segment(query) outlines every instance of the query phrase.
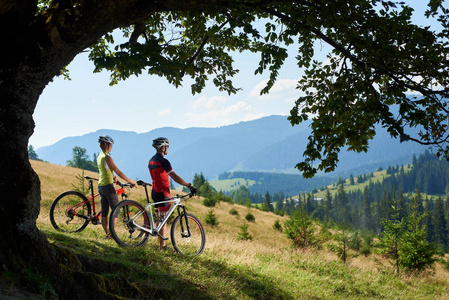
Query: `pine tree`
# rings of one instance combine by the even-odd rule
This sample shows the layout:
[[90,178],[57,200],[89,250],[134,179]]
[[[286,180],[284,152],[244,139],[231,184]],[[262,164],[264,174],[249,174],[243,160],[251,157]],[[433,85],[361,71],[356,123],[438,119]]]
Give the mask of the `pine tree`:
[[408,214],[406,202],[403,195],[402,190],[399,190],[398,197],[398,210],[399,208],[398,216],[399,220],[405,219]]
[[252,236],[249,234],[248,229],[249,227],[247,223],[245,223],[241,226],[240,227],[240,232],[238,234],[238,239],[240,240],[244,240],[244,241],[248,240],[252,240]]
[[413,197],[411,213],[407,218],[407,223],[406,221],[407,228],[403,234],[400,246],[400,251],[401,255],[399,259],[400,265],[408,270],[416,270],[421,271],[432,265],[436,261],[435,257],[436,251],[435,247],[431,243],[427,242],[427,235],[425,226],[421,225],[421,222],[424,215],[420,214],[418,208],[419,208],[418,199]]
[[337,254],[337,255],[345,264],[349,256],[349,251],[350,247],[349,246],[351,238],[349,232],[349,227],[343,224],[340,224],[337,226],[338,232],[333,235],[332,238],[334,240],[338,243],[334,244],[328,244],[328,248],[332,251]]
[[430,242],[434,242],[434,230],[431,209],[431,203],[430,205],[431,199],[430,201],[427,197],[424,203],[424,212],[422,213],[421,224],[426,228],[427,240]]
[[194,176],[193,182],[192,183],[195,187],[199,189],[206,181],[206,180],[202,172],[199,174],[195,173]]
[[434,236],[433,241],[434,239],[435,244],[439,246],[446,252],[448,251],[448,232],[447,225],[444,208],[443,198],[440,195],[436,200],[434,213],[433,217],[434,227]]
[[335,221],[338,223],[344,223],[348,224],[349,223],[348,204],[348,199],[347,194],[344,189],[344,181],[341,181],[336,195],[335,208]]
[[379,240],[379,245],[381,249],[381,253],[387,257],[393,260],[395,268],[396,273],[399,273],[400,269],[400,254],[399,247],[401,235],[403,234],[405,225],[404,224],[404,220],[398,220],[398,213],[397,204],[394,199],[391,206],[392,210],[392,219],[382,219],[381,223],[384,229]]
[[285,222],[284,228],[284,232],[295,248],[304,248],[314,246],[319,246],[320,242],[319,238],[315,234],[317,228],[313,221],[302,208],[293,211],[291,215],[289,220]]
[[215,214],[213,209],[211,209],[210,211],[209,209],[207,216],[206,214],[205,220],[206,224],[213,226],[217,226],[219,223],[218,219]]
[[350,185],[354,185],[355,183],[353,175],[351,174],[349,179]]
[[326,219],[325,221],[329,222],[329,221],[333,220],[333,211],[332,196],[330,193],[329,189],[326,189],[325,199],[325,203]]
[[371,210],[371,203],[369,202],[368,193],[368,188],[365,186],[363,193],[363,215],[362,213],[363,219],[363,227],[368,230],[374,230],[373,222],[373,218]]
[[271,197],[268,191],[267,191],[264,197],[264,202],[262,206],[261,210],[266,211],[273,211],[274,209],[272,204],[271,203]]

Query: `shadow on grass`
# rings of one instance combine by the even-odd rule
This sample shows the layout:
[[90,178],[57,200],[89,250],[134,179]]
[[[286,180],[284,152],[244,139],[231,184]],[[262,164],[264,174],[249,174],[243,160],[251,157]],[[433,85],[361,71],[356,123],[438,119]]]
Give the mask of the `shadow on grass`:
[[[148,299],[158,298],[171,299],[233,299],[237,298],[254,299],[294,299],[292,295],[271,277],[252,270],[251,266],[243,265],[232,267],[219,259],[211,259],[204,256],[189,258],[171,253],[164,253],[159,251],[155,243],[150,240],[144,247],[134,248],[118,247],[112,239],[107,241],[90,237],[88,232],[69,234],[57,232],[53,230],[43,231],[54,244],[74,252],[82,263],[83,272],[90,272],[107,277],[122,276],[135,285],[145,294]],[[196,270],[200,273],[199,278],[216,278],[221,281],[221,285],[227,285],[225,289],[218,292],[210,291],[206,285],[211,283],[191,282],[188,273]],[[188,271],[181,269],[183,264],[187,264]],[[230,287],[227,283],[232,283]]]
[[[56,246],[67,250],[73,252],[81,263],[80,267],[82,272],[95,274],[107,278],[123,278],[135,286],[142,292],[144,296],[138,296],[139,299],[214,299],[215,297],[209,294],[206,288],[202,285],[194,283],[179,276],[174,276],[170,267],[170,260],[183,258],[168,253],[166,254],[159,251],[157,246],[146,245],[145,247],[135,248],[118,247],[113,240],[98,240],[94,237],[90,238],[86,238],[82,233],[74,233],[70,234],[58,232],[53,230],[42,230],[49,240]],[[122,296],[120,287],[107,292],[118,296]],[[74,286],[74,293],[76,293],[76,286]]]
[[[218,278],[222,278],[224,282],[235,282],[238,295],[237,297],[247,299],[295,299],[295,297],[288,292],[288,289],[286,289],[277,282],[274,277],[264,275],[257,271],[252,269],[250,265],[241,265],[233,267],[229,266],[226,262],[222,262],[208,259],[199,259],[193,262],[192,260],[193,268],[203,268],[208,269],[212,276],[216,276]],[[226,297],[222,294],[220,298],[224,297],[232,300],[232,296]]]

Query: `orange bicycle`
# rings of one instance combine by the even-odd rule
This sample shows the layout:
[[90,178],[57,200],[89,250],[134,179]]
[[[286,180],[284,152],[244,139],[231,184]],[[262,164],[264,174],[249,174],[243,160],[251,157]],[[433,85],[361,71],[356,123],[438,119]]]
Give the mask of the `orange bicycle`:
[[[97,214],[96,209],[95,198],[99,196],[99,193],[94,194],[93,181],[99,179],[92,178],[88,176],[83,176],[88,182],[89,189],[91,194],[89,198],[77,191],[66,191],[57,196],[53,202],[50,209],[50,219],[53,226],[56,230],[67,232],[80,232],[85,229],[90,221],[95,226],[101,224],[100,220],[101,214],[101,209]],[[128,183],[124,184],[118,181],[115,183],[121,187],[116,189],[117,195],[121,196],[122,200],[128,200],[128,195],[125,190],[127,187],[129,191],[130,184]]]

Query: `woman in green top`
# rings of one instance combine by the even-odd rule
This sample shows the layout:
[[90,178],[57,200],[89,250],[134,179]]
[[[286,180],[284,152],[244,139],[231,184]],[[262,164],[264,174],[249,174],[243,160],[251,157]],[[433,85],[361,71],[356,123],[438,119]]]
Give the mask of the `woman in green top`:
[[114,172],[121,178],[129,183],[133,188],[136,184],[130,180],[122,171],[120,171],[109,154],[112,148],[114,142],[112,138],[106,135],[107,136],[100,136],[98,140],[100,147],[102,151],[97,160],[100,176],[98,187],[101,199],[101,223],[106,234],[106,238],[110,238],[110,235],[108,223],[108,219],[109,207],[113,208],[119,202],[117,194],[113,185],[117,178],[114,176]]

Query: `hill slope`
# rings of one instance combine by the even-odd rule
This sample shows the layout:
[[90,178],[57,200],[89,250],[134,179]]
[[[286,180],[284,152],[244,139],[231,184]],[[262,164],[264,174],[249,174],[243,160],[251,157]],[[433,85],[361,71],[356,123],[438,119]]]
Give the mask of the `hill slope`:
[[[98,281],[101,277],[130,282],[134,288],[138,288],[147,298],[166,299],[345,299],[447,299],[449,292],[448,272],[438,263],[433,272],[415,276],[397,276],[389,272],[391,265],[378,256],[361,256],[350,259],[347,264],[341,263],[335,255],[324,250],[299,251],[291,249],[285,236],[272,228],[274,220],[280,220],[282,225],[286,219],[273,214],[223,202],[213,209],[219,221],[218,227],[205,224],[207,240],[206,249],[201,256],[193,258],[180,257],[169,252],[159,252],[154,238],[141,248],[120,248],[112,240],[104,240],[101,227],[90,225],[82,232],[77,234],[66,234],[54,231],[48,220],[48,209],[53,197],[76,183],[76,177],[80,170],[31,160],[32,167],[40,177],[43,199],[37,225],[53,244],[79,254],[79,258],[84,257],[77,272],[80,278],[87,278],[84,274],[94,274]],[[210,209],[203,206],[200,199],[192,198],[187,205],[188,211],[200,217],[203,223]],[[253,238],[249,241],[239,241],[237,237],[247,213],[255,215],[255,222],[249,223],[248,231]],[[31,288],[51,296],[51,279],[39,278]],[[125,291],[110,285],[107,289],[108,297],[123,296]],[[131,198],[140,201],[142,197],[142,187],[131,190]],[[66,282],[67,288],[72,287],[74,295],[78,295],[76,287],[79,282]],[[228,213],[232,207],[240,213],[236,216]],[[89,285],[95,291],[98,285]],[[82,288],[87,293],[89,289]]]

